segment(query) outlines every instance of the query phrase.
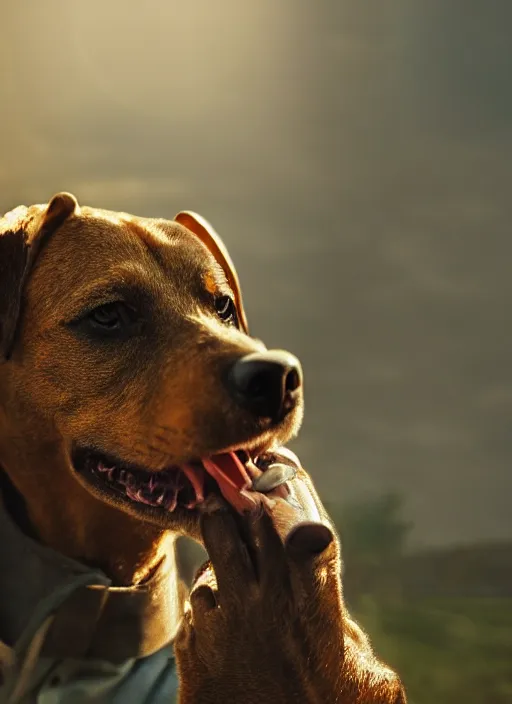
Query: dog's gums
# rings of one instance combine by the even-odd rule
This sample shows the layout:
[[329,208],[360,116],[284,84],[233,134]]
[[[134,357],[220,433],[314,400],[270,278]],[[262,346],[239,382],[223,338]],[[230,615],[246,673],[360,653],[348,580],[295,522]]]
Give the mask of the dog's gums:
[[[91,483],[101,491],[136,504],[152,507],[167,512],[172,512],[178,507],[191,510],[201,505],[210,494],[221,494],[234,509],[240,512],[252,508],[257,502],[256,491],[267,492],[283,484],[295,475],[294,466],[286,465],[288,471],[284,472],[282,459],[273,454],[265,454],[253,460],[243,451],[224,453],[209,458],[156,472],[128,465],[95,451],[80,449],[75,451],[73,459],[74,468],[87,483]],[[268,472],[269,480],[262,483],[261,477]]]

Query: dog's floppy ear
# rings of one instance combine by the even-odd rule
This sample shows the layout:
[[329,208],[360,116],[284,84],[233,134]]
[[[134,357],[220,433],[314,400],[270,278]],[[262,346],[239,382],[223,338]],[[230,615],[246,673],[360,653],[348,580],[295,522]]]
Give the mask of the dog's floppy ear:
[[22,296],[25,283],[40,249],[48,235],[55,231],[66,219],[79,208],[75,197],[67,193],[59,193],[52,198],[47,206],[21,206],[8,213],[0,219],[0,362],[9,359],[13,347],[21,309]]
[[237,273],[230,256],[223,242],[212,226],[201,216],[191,211],[182,211],[175,216],[175,221],[184,226],[196,235],[210,251],[224,271],[235,296],[235,302],[240,324],[245,333],[249,333],[247,320],[243,305],[241,289]]

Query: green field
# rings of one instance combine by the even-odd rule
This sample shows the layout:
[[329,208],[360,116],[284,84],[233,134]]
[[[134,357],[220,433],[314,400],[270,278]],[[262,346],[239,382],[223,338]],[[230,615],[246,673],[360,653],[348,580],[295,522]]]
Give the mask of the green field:
[[398,670],[406,686],[410,704],[512,704],[512,599],[480,599],[420,600],[413,603],[386,605],[378,604],[371,596],[361,600],[353,610],[354,616],[369,633],[377,654]]

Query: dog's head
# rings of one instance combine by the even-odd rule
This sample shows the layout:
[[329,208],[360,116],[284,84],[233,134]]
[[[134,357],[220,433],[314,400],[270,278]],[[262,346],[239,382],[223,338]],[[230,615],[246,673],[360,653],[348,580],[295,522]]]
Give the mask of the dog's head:
[[206,221],[194,213],[181,212],[174,221],[147,219],[79,206],[72,194],[60,193],[45,206],[20,207],[0,220],[0,463],[27,502],[43,504],[66,495],[66,507],[53,506],[53,510],[77,510],[85,492],[131,514],[169,528],[195,533],[198,499],[216,488],[210,472],[205,472],[205,459],[228,479],[236,470],[237,458],[262,456],[266,451],[289,440],[301,423],[303,402],[300,363],[285,352],[268,352],[262,343],[249,337],[237,274],[222,241]]

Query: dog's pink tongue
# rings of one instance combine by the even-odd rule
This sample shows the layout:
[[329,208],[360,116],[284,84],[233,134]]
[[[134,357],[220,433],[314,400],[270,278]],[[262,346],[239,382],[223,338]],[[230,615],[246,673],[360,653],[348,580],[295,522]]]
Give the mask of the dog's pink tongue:
[[235,453],[231,452],[218,455],[202,460],[204,466],[206,470],[216,481],[224,498],[239,512],[249,509],[257,503],[257,499],[247,489],[251,486],[252,482],[244,465]]

